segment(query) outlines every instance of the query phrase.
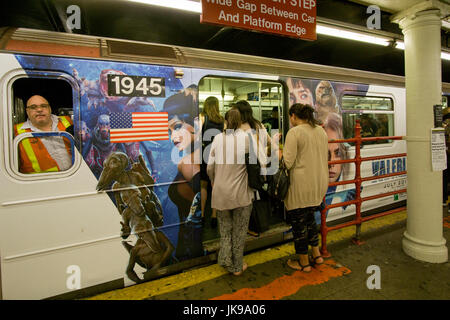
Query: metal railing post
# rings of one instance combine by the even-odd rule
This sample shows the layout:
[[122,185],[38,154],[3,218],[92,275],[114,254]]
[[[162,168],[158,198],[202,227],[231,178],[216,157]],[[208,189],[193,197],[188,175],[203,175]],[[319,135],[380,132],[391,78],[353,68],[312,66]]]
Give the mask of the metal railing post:
[[326,225],[326,215],[328,208],[327,210],[326,203],[326,195],[323,199],[323,203],[325,204],[324,209],[321,210],[321,224],[320,228],[321,232],[321,245],[320,252],[321,250],[321,255],[326,258],[331,257],[331,255],[327,250],[327,246],[326,241],[327,243],[327,237],[328,229]]

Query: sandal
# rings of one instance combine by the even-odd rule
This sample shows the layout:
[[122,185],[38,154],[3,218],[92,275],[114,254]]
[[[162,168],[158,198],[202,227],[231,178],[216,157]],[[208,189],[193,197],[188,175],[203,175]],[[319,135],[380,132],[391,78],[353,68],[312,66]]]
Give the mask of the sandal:
[[238,272],[233,272],[234,277],[235,276],[239,276],[242,275],[242,274],[248,267],[247,263],[244,262],[242,268],[242,270]]
[[247,234],[254,237],[259,237],[260,235],[260,233],[249,230],[248,229]]
[[[298,260],[294,260],[288,259],[287,264],[289,267],[295,270],[298,270],[307,273],[311,272],[311,268],[309,271],[305,270],[305,268],[310,267],[312,266],[309,264],[305,265],[301,265],[300,261]],[[296,263],[298,264],[295,264]]]
[[[320,265],[324,263],[324,260],[322,256],[320,255],[314,258],[311,254],[309,257],[310,264],[316,265]],[[322,258],[322,262],[317,262],[317,259],[320,259],[318,258]]]

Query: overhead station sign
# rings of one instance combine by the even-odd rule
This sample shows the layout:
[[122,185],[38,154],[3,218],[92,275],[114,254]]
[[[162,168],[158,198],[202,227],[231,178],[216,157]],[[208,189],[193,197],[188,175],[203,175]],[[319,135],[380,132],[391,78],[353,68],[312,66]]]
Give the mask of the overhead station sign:
[[201,0],[202,6],[201,23],[208,23],[228,26],[265,32],[303,39],[310,40],[316,40],[316,0]]

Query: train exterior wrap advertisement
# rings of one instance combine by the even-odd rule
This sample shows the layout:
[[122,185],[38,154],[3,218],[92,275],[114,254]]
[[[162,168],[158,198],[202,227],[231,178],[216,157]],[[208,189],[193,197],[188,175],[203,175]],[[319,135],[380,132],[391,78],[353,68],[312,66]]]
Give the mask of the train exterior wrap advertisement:
[[316,12],[317,0],[202,0],[202,13],[200,19],[201,23],[208,23],[228,26],[281,35],[308,40],[316,40]]
[[[23,55],[17,54],[15,58],[30,78],[35,77],[38,69],[41,78],[50,70],[58,70],[58,77],[69,82],[72,88],[74,135],[76,147],[83,160],[81,168],[73,176],[82,173],[89,196],[85,210],[97,218],[96,223],[89,223],[88,228],[99,233],[104,225],[111,226],[108,237],[114,238],[113,251],[98,252],[114,260],[110,268],[118,266],[115,274],[124,275],[125,285],[131,285],[160,275],[157,271],[165,267],[204,256],[208,246],[203,244],[204,231],[201,214],[200,162],[203,157],[199,121],[199,84],[202,78],[210,74],[232,78],[263,79],[283,83],[289,94],[288,106],[294,103],[306,103],[315,107],[319,121],[323,122],[330,140],[351,136],[355,117],[350,116],[342,102],[346,93],[366,97],[370,91],[367,84],[342,83],[323,80],[257,75],[252,73],[183,68],[184,79],[175,78],[175,67],[157,65],[69,58]],[[362,166],[362,172],[368,176],[403,171],[406,167],[406,157],[368,162]],[[326,198],[327,205],[354,199],[356,193],[354,185],[341,185],[328,188]],[[373,181],[362,185],[362,196],[369,196],[380,191],[380,186],[386,191],[403,187],[406,181],[406,176],[400,180]],[[354,165],[350,164],[329,165],[329,183],[352,179],[354,175]],[[342,143],[329,143],[329,160],[351,159],[352,148]],[[351,206],[330,209],[327,217],[329,221],[353,214]],[[94,209],[100,198],[106,206]],[[77,230],[73,233],[78,237],[82,233]],[[320,222],[318,211],[315,218]],[[371,151],[366,146],[365,152]]]
[[49,57],[19,56],[17,60],[25,70],[38,69],[59,69],[77,82],[80,89],[80,100],[74,103],[74,133],[79,141],[77,147],[83,158],[98,182],[96,188],[99,192],[106,192],[118,210],[111,212],[111,220],[119,213],[122,221],[117,226],[117,235],[122,237],[122,249],[129,253],[129,261],[122,261],[126,284],[138,283],[145,279],[147,272],[153,273],[161,267],[191,259],[203,255],[200,197],[200,163],[186,161],[198,150],[194,150],[194,128],[198,127],[197,85],[185,84],[174,76],[173,67]]
[[[359,111],[355,111],[352,117],[342,105],[342,99],[345,94],[356,95],[363,97],[367,95],[369,89],[369,85],[337,82],[323,80],[283,77],[280,79],[285,82],[289,91],[289,105],[296,103],[308,104],[314,106],[318,120],[323,124],[329,140],[338,139],[347,139],[354,136],[354,128],[356,116],[360,117]],[[363,176],[380,176],[386,174],[400,172],[406,170],[406,157],[398,157],[398,158],[369,161],[362,162],[361,171]],[[361,196],[364,197],[386,192],[395,191],[406,187],[406,175],[398,178],[391,177],[364,182],[361,191]],[[344,185],[330,186],[327,191],[325,199],[328,205],[354,200],[356,195],[355,184],[346,184]],[[329,165],[329,184],[354,179],[355,175],[354,164],[335,164]],[[354,158],[354,151],[348,143],[328,143],[329,160],[345,160]],[[327,209],[327,222],[345,217],[355,213],[354,205]],[[382,198],[369,203],[365,202],[362,209],[368,209],[387,204],[393,198]],[[406,194],[394,195],[393,201],[405,200]],[[320,212],[316,211],[315,216],[316,223],[321,224]],[[366,124],[361,120],[362,131],[366,130]],[[378,129],[382,129],[382,122],[377,122]],[[380,134],[385,137],[390,134]],[[375,118],[369,118],[375,122]]]

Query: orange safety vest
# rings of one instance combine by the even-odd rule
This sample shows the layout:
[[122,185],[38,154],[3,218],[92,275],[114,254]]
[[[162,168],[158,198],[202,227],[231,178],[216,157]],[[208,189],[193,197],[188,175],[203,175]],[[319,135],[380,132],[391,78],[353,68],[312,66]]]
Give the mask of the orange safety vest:
[[[38,137],[31,137],[30,138],[26,138],[20,141],[19,146],[19,171],[22,173],[32,173],[55,172],[60,170],[56,162],[50,155],[44,145]],[[69,116],[58,116],[59,120],[57,126],[59,131],[64,131],[74,123]],[[26,129],[21,129],[25,122],[14,125],[15,136],[27,132],[32,132],[30,128]],[[68,154],[71,156],[71,144],[68,138],[63,137]]]

